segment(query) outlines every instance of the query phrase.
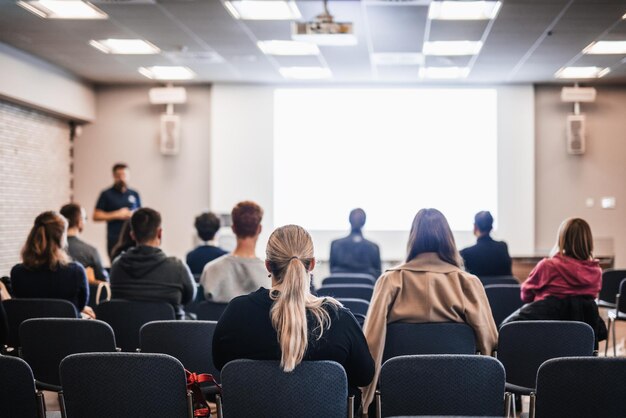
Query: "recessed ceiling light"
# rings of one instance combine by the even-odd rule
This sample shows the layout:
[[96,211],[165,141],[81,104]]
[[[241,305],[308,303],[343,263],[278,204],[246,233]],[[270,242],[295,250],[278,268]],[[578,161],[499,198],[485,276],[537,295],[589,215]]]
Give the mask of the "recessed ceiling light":
[[235,19],[250,20],[296,20],[301,18],[302,16],[296,4],[293,0],[288,1],[284,0],[280,1],[276,0],[236,0],[230,1],[226,0],[224,5],[228,11]]
[[148,42],[140,39],[106,39],[102,40],[91,40],[89,44],[102,52],[109,54],[157,54],[161,51],[159,48]]
[[321,79],[330,78],[332,75],[330,69],[323,67],[282,67],[279,71],[283,77],[293,79],[302,79],[306,80],[315,79]]
[[138,70],[141,74],[148,78],[158,80],[186,80],[191,79],[195,77],[195,73],[186,67],[180,66],[154,66],[150,67],[140,67]]
[[479,53],[482,47],[482,41],[426,41],[423,46],[423,55],[446,56],[456,56],[475,55]]
[[591,78],[598,78],[602,77],[607,74],[610,70],[610,68],[605,68],[593,66],[586,67],[565,67],[556,72],[555,77],[560,78],[572,79]]
[[467,67],[421,67],[419,73],[420,78],[441,79],[451,79],[466,78],[469,74],[470,69]]
[[311,33],[309,34],[292,34],[292,39],[296,41],[313,43],[322,46],[353,46],[358,44],[358,39],[353,33],[337,33],[331,34]]
[[440,20],[487,20],[494,19],[497,15],[501,6],[501,2],[497,1],[433,1],[430,5],[428,18]]
[[372,53],[371,56],[372,61],[375,65],[384,66],[399,66],[424,65],[424,56],[420,53]]
[[313,43],[296,41],[280,40],[271,40],[267,41],[258,41],[257,45],[263,53],[270,55],[295,55],[299,56],[306,55],[318,55],[320,51],[317,45]]
[[598,41],[592,43],[583,50],[583,53],[588,54],[626,54],[626,41]]
[[43,18],[56,19],[107,19],[108,15],[90,3],[78,0],[40,0],[36,1],[18,1],[17,4],[27,10]]

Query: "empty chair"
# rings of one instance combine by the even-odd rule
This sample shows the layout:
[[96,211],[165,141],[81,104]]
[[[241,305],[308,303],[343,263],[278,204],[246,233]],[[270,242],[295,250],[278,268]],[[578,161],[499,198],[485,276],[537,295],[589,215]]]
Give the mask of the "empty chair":
[[447,415],[466,416],[502,416],[505,412],[505,369],[496,359],[487,356],[465,355],[416,355],[392,358],[383,364],[380,374],[380,388],[376,398],[377,406],[377,417],[406,416],[443,416]]
[[330,285],[321,287],[317,291],[318,296],[329,296],[337,298],[356,298],[365,300],[369,302],[371,299],[373,291],[373,286],[369,285],[350,285],[342,284],[340,285]]
[[322,286],[337,284],[357,284],[374,285],[376,280],[375,277],[369,274],[359,273],[333,273],[322,281]]
[[198,320],[213,321],[218,321],[228,305],[228,302],[217,302],[206,300],[197,305],[195,311]]
[[501,284],[520,284],[519,280],[513,276],[484,276],[479,278],[481,282],[482,282],[484,286],[490,285]]
[[173,357],[161,354],[127,353],[87,353],[70,355],[61,362],[60,373],[63,390],[60,400],[67,418],[154,417],[186,418],[191,416],[184,369],[181,363]]
[[523,305],[520,295],[520,284],[498,284],[496,285],[489,285],[485,286],[485,290],[496,326],[500,326],[504,319],[505,319]]
[[236,360],[226,364],[221,373],[223,393],[222,405],[224,418],[257,418],[261,417],[284,418],[346,418],[353,411],[349,408],[347,378],[343,366],[331,361],[305,361],[298,365],[292,372],[286,373],[281,370],[278,361]]
[[33,374],[28,364],[20,358],[0,355],[0,416],[4,418],[41,418],[45,417],[45,408],[43,396],[40,392],[36,392]]
[[69,301],[58,299],[10,299],[2,302],[6,314],[8,326],[7,346],[17,348],[19,347],[19,328],[22,322],[28,319],[35,318],[78,318],[78,313],[74,305]]
[[388,323],[383,356],[383,362],[393,357],[416,354],[476,354],[475,335],[473,329],[465,323],[445,322],[441,323]]
[[579,418],[599,417],[606,418],[622,418],[626,416],[626,358],[588,358],[572,357],[548,360],[539,368],[537,379],[535,418],[549,418],[556,417]]
[[97,318],[109,324],[114,329],[117,345],[124,351],[135,351],[139,346],[139,331],[142,326],[150,321],[161,320],[175,320],[175,315],[174,310],[171,304],[163,302],[146,302],[119,300],[112,300],[97,305],[94,309]]
[[116,352],[114,333],[110,326],[104,322],[97,320],[67,319],[54,318],[47,318],[43,319],[31,319],[24,321],[20,327],[21,351],[22,358],[27,361],[33,371],[39,389],[53,390],[57,391],[61,390],[59,375],[59,365],[63,358],[71,354],[91,352]]
[[622,280],[626,279],[626,270],[607,269],[602,272],[602,284],[598,298],[598,307],[615,308],[616,306],[616,296],[620,291],[620,284]]
[[354,298],[336,298],[342,305],[348,309],[354,314],[366,315],[369,307],[369,302],[366,300]]
[[613,353],[615,357],[617,355],[616,350],[616,321],[626,321],[626,279],[623,279],[620,283],[619,292],[616,296],[615,301],[615,305],[614,309],[608,311],[609,329],[609,335],[606,342],[605,349],[605,356],[607,353],[608,347],[611,333],[613,336]]

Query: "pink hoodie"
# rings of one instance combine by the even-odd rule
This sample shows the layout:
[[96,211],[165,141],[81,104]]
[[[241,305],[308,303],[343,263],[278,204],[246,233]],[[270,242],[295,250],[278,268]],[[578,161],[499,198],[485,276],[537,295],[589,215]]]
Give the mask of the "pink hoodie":
[[527,303],[542,300],[550,296],[562,298],[569,296],[588,295],[596,297],[601,287],[601,279],[602,271],[597,260],[579,260],[558,254],[551,258],[547,258],[540,261],[530,274],[528,278],[521,286],[521,299]]

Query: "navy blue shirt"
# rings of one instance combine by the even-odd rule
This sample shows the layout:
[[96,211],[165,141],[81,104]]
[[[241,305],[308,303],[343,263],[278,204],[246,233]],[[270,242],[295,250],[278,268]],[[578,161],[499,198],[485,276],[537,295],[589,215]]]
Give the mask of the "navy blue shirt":
[[206,264],[211,261],[228,253],[228,252],[218,247],[210,245],[200,245],[186,255],[186,262],[194,276],[202,274],[203,269]]
[[[127,189],[124,193],[112,187],[111,188],[104,190],[100,195],[96,204],[96,209],[106,212],[110,212],[118,210],[125,207],[131,210],[135,210],[141,207],[141,201],[138,193],[135,190]],[[119,237],[124,221],[122,220],[112,220],[107,222],[107,245],[110,251],[117,241]]]

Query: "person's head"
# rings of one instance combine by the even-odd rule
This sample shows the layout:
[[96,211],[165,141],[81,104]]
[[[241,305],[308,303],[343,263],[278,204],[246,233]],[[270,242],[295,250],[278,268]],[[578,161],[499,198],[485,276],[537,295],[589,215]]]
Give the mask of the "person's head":
[[269,238],[266,251],[266,267],[271,274],[273,287],[270,296],[274,301],[271,311],[271,320],[274,328],[276,329],[281,350],[281,366],[284,371],[291,371],[301,362],[308,345],[308,329],[306,311],[311,312],[318,326],[313,329],[320,330],[317,339],[321,338],[325,329],[330,326],[330,317],[323,305],[328,304],[335,306],[340,306],[338,302],[331,298],[318,298],[310,293],[310,273],[315,265],[313,242],[308,232],[300,226],[288,225],[276,229]]
[[119,255],[123,252],[136,245],[131,233],[130,219],[126,219],[123,224],[120,233],[118,240],[111,250],[111,260],[114,260]]
[[593,239],[591,230],[589,224],[584,220],[580,218],[570,218],[563,221],[558,230],[556,247],[558,253],[566,256],[580,260],[589,260],[593,258]]
[[65,265],[70,260],[64,249],[66,242],[67,221],[64,217],[53,211],[48,211],[40,214],[36,218],[21,253],[22,261],[27,268],[37,268],[44,267],[54,270],[60,265]]
[[85,209],[79,205],[75,203],[70,203],[63,206],[60,210],[60,214],[66,218],[68,222],[68,229],[76,228],[79,232],[83,232],[84,224],[87,218]]
[[458,267],[461,266],[460,258],[451,229],[444,215],[436,209],[421,209],[416,215],[413,221],[407,246],[407,262],[424,253],[432,252],[436,253],[441,260]]
[[244,201],[238,203],[232,210],[231,214],[232,222],[232,230],[238,239],[253,238],[257,238],[262,229],[261,223],[263,215],[263,210],[259,205],[251,201]]
[[113,166],[112,171],[114,182],[114,187],[119,190],[122,190],[126,188],[130,179],[130,172],[127,164],[123,163],[117,163]]
[[156,210],[149,208],[141,208],[134,212],[130,220],[131,232],[131,236],[138,245],[159,245],[162,236],[161,219],[161,215]]
[[219,218],[214,213],[210,212],[205,212],[195,218],[195,226],[198,235],[202,241],[209,241],[213,240],[216,234],[220,227],[221,223]]
[[366,214],[364,210],[360,208],[356,208],[351,211],[349,215],[349,220],[351,227],[352,231],[360,231],[365,224],[366,220]]
[[493,223],[494,219],[489,211],[481,211],[476,214],[474,220],[474,234],[477,236],[483,236],[489,234],[493,228]]

